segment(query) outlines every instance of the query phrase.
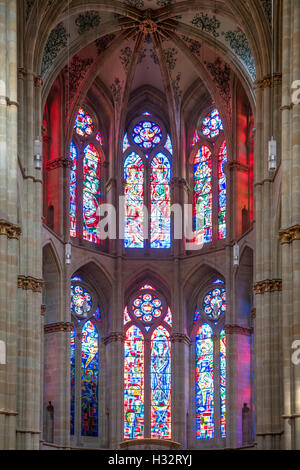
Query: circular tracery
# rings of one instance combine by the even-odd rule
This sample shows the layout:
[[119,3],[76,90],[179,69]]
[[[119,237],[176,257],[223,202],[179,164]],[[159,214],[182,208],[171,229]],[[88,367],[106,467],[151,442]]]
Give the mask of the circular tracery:
[[211,318],[217,319],[226,312],[226,293],[225,289],[214,289],[207,294],[204,299],[203,304],[203,309],[206,315]]
[[162,315],[162,303],[160,299],[152,293],[145,293],[139,295],[133,302],[132,306],[134,315],[139,319],[140,319],[146,323],[149,323],[158,318]]
[[75,285],[71,284],[71,312],[78,316],[85,317],[91,311],[92,305],[92,296],[83,286],[79,285]]
[[137,124],[133,129],[132,138],[135,144],[144,149],[148,151],[159,145],[162,139],[162,131],[160,127],[157,123],[150,121],[142,121]]

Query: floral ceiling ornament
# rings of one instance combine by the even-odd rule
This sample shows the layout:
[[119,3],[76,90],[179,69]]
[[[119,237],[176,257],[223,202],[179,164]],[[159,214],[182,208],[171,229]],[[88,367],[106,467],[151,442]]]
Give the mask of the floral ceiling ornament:
[[99,55],[105,51],[111,42],[115,37],[115,34],[108,34],[100,38],[98,38],[95,42],[95,43],[97,50],[97,55]]
[[87,71],[93,62],[93,58],[80,58],[79,56],[75,55],[72,59],[69,66],[65,67],[64,71],[66,75],[66,82],[65,80],[67,91],[66,95],[70,99],[67,101],[72,101],[77,89],[78,89],[80,84],[85,76]]
[[78,28],[78,34],[81,35],[90,30],[100,25],[101,19],[101,18],[97,11],[88,11],[82,14],[81,14],[75,19],[75,23]]
[[141,9],[144,8],[144,1],[142,0],[125,0],[125,3],[130,6],[134,6],[133,7]]
[[271,26],[272,20],[272,0],[261,0],[261,3],[267,18]]
[[249,72],[249,73],[254,81],[256,78],[256,72],[254,58],[246,36],[244,32],[240,30],[234,31],[227,31],[225,34],[225,39],[229,44],[230,46],[245,65]]
[[182,97],[182,92],[180,88],[181,73],[179,72],[176,77],[172,82],[172,86],[174,94],[175,102],[178,109],[180,105],[181,95]]
[[44,53],[42,61],[41,70],[41,75],[44,75],[50,67],[58,55],[61,50],[67,46],[68,40],[69,35],[63,23],[59,23],[51,32],[45,46]]
[[166,62],[166,63],[168,66],[169,70],[174,70],[176,65],[177,60],[176,56],[178,53],[178,51],[174,48],[171,48],[164,50],[164,54]]
[[28,20],[31,10],[32,7],[35,1],[36,0],[26,0],[26,21]]
[[229,66],[225,63],[218,57],[213,63],[209,62],[204,62],[213,78],[213,80],[216,84],[219,90],[222,97],[226,103],[229,104],[231,100],[230,82],[231,76],[231,70]]
[[131,62],[132,52],[131,48],[128,46],[121,50],[120,60],[122,64],[125,71],[127,71],[130,63]]
[[203,31],[211,34],[215,37],[219,37],[219,33],[217,31],[220,27],[221,23],[220,22],[217,18],[213,17],[209,17],[209,14],[199,13],[192,19],[192,24],[199,28]]
[[191,39],[185,36],[182,36],[182,40],[186,42],[187,45],[192,53],[198,56],[200,55],[202,45],[199,41]]
[[120,79],[116,77],[110,88],[113,96],[116,107],[118,109],[120,108],[121,100],[122,87]]

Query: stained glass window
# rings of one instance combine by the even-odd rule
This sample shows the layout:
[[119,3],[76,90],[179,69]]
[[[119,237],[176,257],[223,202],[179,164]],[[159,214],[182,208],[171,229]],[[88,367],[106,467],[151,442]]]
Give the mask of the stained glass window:
[[87,321],[82,328],[82,388],[81,393],[82,427],[81,432],[82,436],[98,436],[98,389],[99,367],[99,339],[97,330],[92,321]]
[[159,125],[154,122],[150,121],[142,121],[136,125],[133,130],[132,136],[134,143],[143,149],[149,152],[154,148],[161,142],[162,138],[162,132]]
[[203,303],[203,309],[206,315],[214,319],[217,319],[226,312],[226,293],[225,289],[220,289],[216,288],[208,293],[205,297]]
[[83,173],[83,237],[84,239],[94,243],[100,243],[100,238],[97,232],[97,227],[100,220],[97,212],[100,204],[100,160],[99,155],[95,147],[91,144],[90,144],[84,148]]
[[90,294],[84,287],[80,285],[72,284],[71,287],[71,312],[77,316],[82,317],[86,317],[90,311],[92,307],[92,298]]
[[170,197],[170,186],[169,186],[171,174],[171,167],[168,159],[163,153],[158,153],[153,159],[151,165],[151,248],[171,248],[171,215],[170,208],[171,204]]
[[214,438],[214,368],[213,364],[214,360],[213,341],[212,337],[213,333],[211,327],[207,324],[203,324],[200,328],[197,336],[196,337],[196,439],[210,439]]
[[98,319],[100,321],[102,320],[99,306],[98,306],[94,314],[94,317]]
[[[172,325],[172,313],[170,308],[166,306],[152,286],[149,293],[149,284],[145,284],[142,289],[144,292],[139,291],[129,306],[125,308],[124,315],[125,334],[124,395],[125,408],[124,413],[124,439],[130,439],[143,437],[163,439],[171,439],[171,345],[169,329]],[[144,436],[144,419],[148,419],[144,415],[144,408],[152,411],[148,425],[148,435]],[[151,381],[148,385],[150,389],[144,390],[144,379],[151,376]],[[129,322],[140,321],[140,327]]]
[[72,162],[72,166],[70,170],[70,236],[75,237],[77,236],[77,151],[75,146],[73,142],[71,142],[70,147],[70,158]]
[[144,206],[143,208],[144,200],[144,165],[140,156],[133,151],[126,159],[124,165],[125,193],[125,248],[144,248]]
[[144,338],[140,329],[134,325],[126,331],[124,350],[124,439],[136,439],[144,437]]
[[218,278],[217,280],[216,278],[216,280],[211,283],[213,284],[224,284],[224,280],[223,282],[222,280]]
[[221,118],[219,113],[217,109],[215,109],[206,115],[206,116],[203,121],[201,128],[201,130],[204,136],[208,138],[212,139],[218,136],[223,129],[222,119]]
[[225,330],[223,329],[220,334],[220,398],[221,420],[221,438],[226,438],[226,339]]
[[96,139],[102,147],[103,144],[103,141],[101,132],[99,131],[96,136]]
[[168,133],[167,138],[167,139],[164,147],[168,150],[171,155],[173,155],[173,148],[170,136]]
[[192,147],[194,147],[200,140],[200,138],[197,130],[195,130],[195,131],[192,142]]
[[218,177],[219,199],[219,207],[218,220],[219,228],[218,235],[220,240],[226,239],[226,176],[224,166],[227,161],[227,151],[226,142],[225,140],[221,146],[219,153],[218,168]]
[[71,414],[70,419],[70,434],[74,436],[75,418],[75,329],[73,326],[73,328],[70,335],[70,349],[71,347],[70,354],[70,382],[71,380],[70,387],[71,392],[70,401],[70,410]]
[[152,337],[151,346],[151,400],[152,404],[151,411],[151,437],[161,439],[171,439],[171,354],[170,339],[168,331],[163,326],[159,326],[154,332]]
[[130,147],[129,140],[128,142],[128,137],[127,133],[125,133],[123,141],[123,153]]
[[94,126],[93,121],[89,114],[82,108],[80,108],[76,117],[75,122],[74,128],[76,133],[80,136],[82,137],[86,137],[91,136],[94,130]]
[[212,162],[211,153],[207,146],[202,146],[197,153],[194,160],[194,216],[195,238],[195,242],[198,246],[212,241]]

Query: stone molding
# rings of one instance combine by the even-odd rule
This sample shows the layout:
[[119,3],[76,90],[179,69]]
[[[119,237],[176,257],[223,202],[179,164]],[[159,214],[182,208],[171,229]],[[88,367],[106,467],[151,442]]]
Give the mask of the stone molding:
[[184,343],[188,345],[192,344],[191,343],[191,339],[185,334],[181,333],[174,333],[172,334],[171,335],[171,342],[174,343]]
[[225,325],[224,329],[226,334],[237,334],[245,336],[251,336],[253,333],[253,328],[248,328],[237,325],[231,325],[227,324],[229,325]]
[[123,333],[119,332],[112,332],[112,333],[105,338],[104,338],[103,342],[105,345],[109,344],[113,342],[123,342],[125,341],[125,337]]
[[[270,88],[272,85],[272,77],[271,75],[267,75],[261,79],[256,81],[254,85],[255,85],[255,88],[262,88],[260,89]],[[280,73],[275,73],[274,75],[273,73],[273,78],[274,86],[280,86],[282,83],[282,74]]]
[[279,232],[279,239],[282,245],[283,244],[287,244],[291,243],[296,240],[300,240],[300,225],[298,224],[296,225],[295,225],[286,229],[281,229]]
[[242,163],[238,161],[231,161],[226,163],[225,164],[225,172],[226,170],[231,171],[239,171],[248,172],[249,170],[249,166]]
[[73,328],[73,324],[68,322],[59,322],[50,324],[44,326],[44,330],[45,334],[57,332],[71,332]]
[[47,305],[43,304],[41,306],[41,316],[45,316],[46,310],[46,306]]
[[71,159],[63,157],[59,158],[58,158],[47,163],[46,168],[48,171],[53,170],[58,168],[67,167],[71,167],[73,163],[72,163]]
[[13,416],[17,416],[19,413],[16,411],[11,410],[7,410],[3,408],[0,408],[0,415]]
[[19,239],[19,238],[21,234],[21,227],[18,225],[16,225],[3,219],[0,219],[0,235],[5,235],[10,239]]
[[31,290],[34,292],[42,292],[42,289],[44,285],[44,281],[41,279],[37,279],[30,276],[26,276],[20,275],[18,277],[18,288],[22,288],[24,290]]
[[180,448],[181,444],[171,440],[157,439],[149,438],[145,438],[143,439],[133,439],[124,441],[120,443],[120,448],[123,449],[131,449],[132,447],[139,446],[139,447],[146,446],[157,446],[169,449],[176,449]]
[[263,294],[267,292],[275,292],[282,291],[282,279],[266,279],[268,280],[261,281],[254,284],[253,289],[253,290],[256,295],[261,294]]

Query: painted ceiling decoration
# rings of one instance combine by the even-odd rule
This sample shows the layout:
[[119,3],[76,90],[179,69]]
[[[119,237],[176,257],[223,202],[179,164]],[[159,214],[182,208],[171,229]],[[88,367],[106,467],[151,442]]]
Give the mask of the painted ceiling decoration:
[[[144,34],[144,45],[151,43],[154,36],[159,37],[160,43],[169,42],[170,46],[164,49],[165,62],[169,70],[175,70],[178,59],[178,48],[174,42],[174,36],[185,43],[192,53],[199,58],[202,54],[201,50],[204,42],[214,48],[213,43],[206,38],[210,38],[223,49],[229,49],[239,63],[239,67],[255,82],[256,76],[254,58],[247,38],[243,30],[236,24],[232,18],[223,16],[218,9],[218,14],[212,14],[188,10],[186,14],[179,15],[172,12],[173,5],[177,2],[166,0],[127,0],[123,3],[133,8],[126,17],[114,12],[91,10],[74,15],[59,24],[52,30],[45,47],[41,70],[41,75],[45,78],[55,60],[62,55],[65,48],[75,42],[79,36],[84,37],[88,34],[95,33],[96,46],[101,53],[107,46],[106,41],[111,42],[106,38],[111,36],[103,35],[103,31],[108,30],[112,31],[109,35],[122,31],[125,36],[133,37],[137,41],[140,33]],[[123,68],[127,73],[134,48],[124,44],[119,55],[119,59]],[[152,52],[148,51],[146,47],[142,48],[138,61],[138,65],[151,53],[152,61],[157,65],[157,40],[155,47],[152,43]],[[269,1],[261,1],[263,11],[269,14]],[[177,73],[172,79],[177,87],[179,82]],[[32,9],[32,2],[28,2],[27,7]]]

